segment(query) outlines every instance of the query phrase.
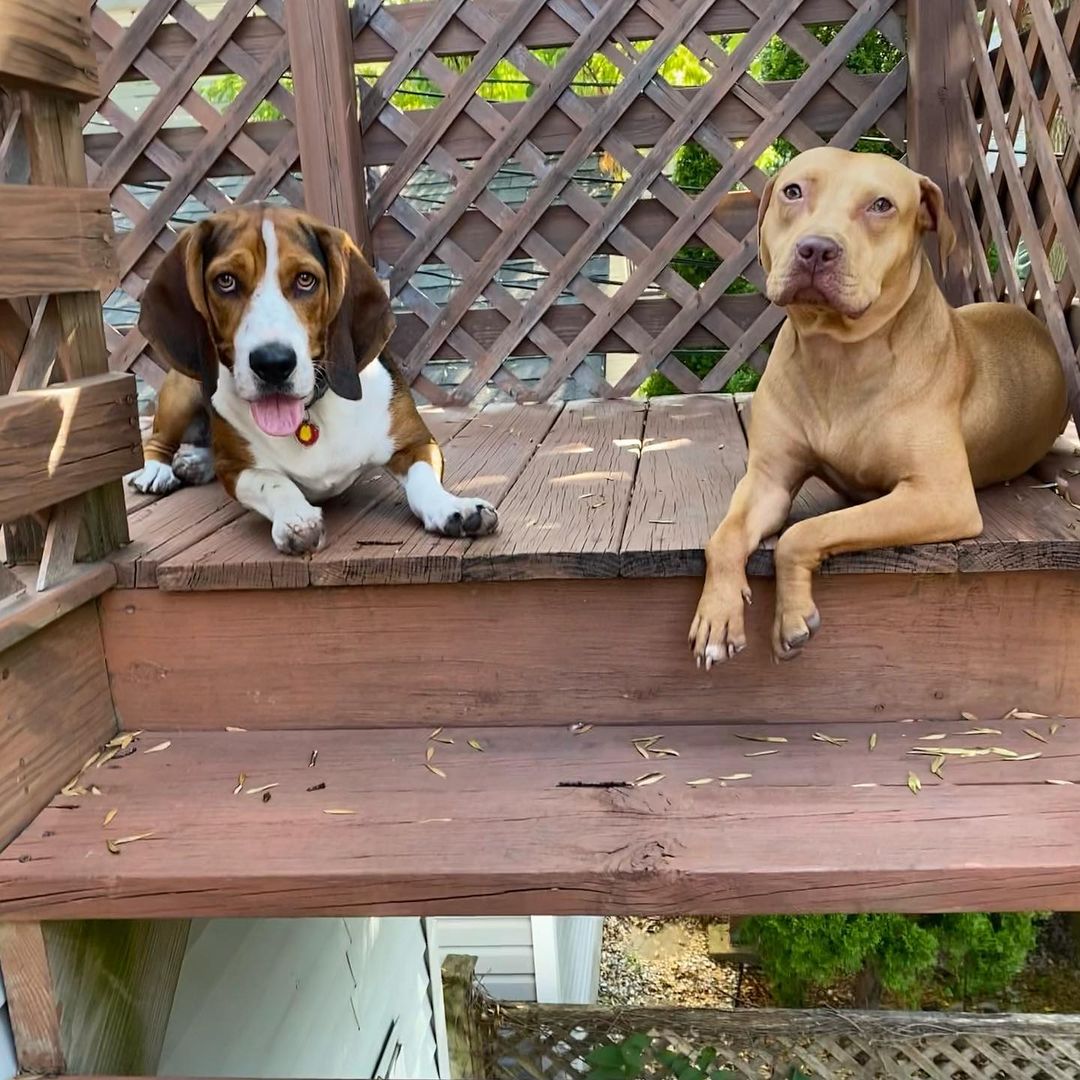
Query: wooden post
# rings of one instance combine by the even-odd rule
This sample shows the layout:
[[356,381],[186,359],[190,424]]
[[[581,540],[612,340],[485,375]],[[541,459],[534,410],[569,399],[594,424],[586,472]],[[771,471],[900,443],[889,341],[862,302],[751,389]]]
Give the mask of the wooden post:
[[442,968],[443,996],[451,1079],[486,1076],[484,1065],[485,1057],[479,1034],[473,1007],[476,957],[451,954],[444,959]]
[[965,25],[962,6],[967,0],[907,0],[908,35],[907,146],[909,167],[930,177],[940,186],[957,233],[957,248],[947,267],[939,267],[935,244],[927,248],[949,301],[955,305],[970,302],[974,296],[968,277],[971,267],[971,255],[964,229],[960,228],[958,210],[964,197],[968,165],[967,141],[963,128],[962,91],[972,61],[965,54]]
[[366,185],[354,70],[353,47],[349,10],[346,0],[307,0],[303,3],[286,3],[285,10],[306,208],[312,214],[350,233],[370,260],[371,240],[366,211]]
[[60,1021],[56,995],[48,959],[42,923],[0,923],[0,970],[3,974],[8,997],[9,1011],[19,1068],[28,1073],[63,1073],[66,1069],[60,1034]]

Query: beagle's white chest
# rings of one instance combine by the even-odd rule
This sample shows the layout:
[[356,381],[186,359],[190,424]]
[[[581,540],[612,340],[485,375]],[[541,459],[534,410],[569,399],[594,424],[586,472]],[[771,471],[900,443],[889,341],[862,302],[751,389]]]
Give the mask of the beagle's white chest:
[[256,468],[279,471],[295,482],[310,501],[317,503],[341,493],[353,484],[365,466],[385,464],[394,453],[390,406],[394,386],[387,370],[376,359],[360,373],[362,396],[358,401],[345,400],[329,390],[308,411],[307,418],[318,430],[317,439],[305,445],[295,436],[276,437],[265,434],[253,421],[248,403],[237,395],[230,372],[223,367],[212,402],[217,412],[242,435],[249,446]]

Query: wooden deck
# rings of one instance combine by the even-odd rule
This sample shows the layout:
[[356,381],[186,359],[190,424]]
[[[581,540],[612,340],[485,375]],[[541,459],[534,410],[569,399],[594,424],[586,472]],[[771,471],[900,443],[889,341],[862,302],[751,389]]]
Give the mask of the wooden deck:
[[[376,469],[327,509],[328,545],[309,560],[280,555],[273,547],[267,522],[230,500],[218,485],[184,490],[159,500],[129,494],[131,545],[116,556],[120,587],[191,591],[565,578],[657,578],[700,575],[704,569],[702,546],[720,520],[745,464],[747,446],[738,403],[730,396],[706,395],[644,401],[618,400],[488,407],[479,412],[430,409],[427,419],[446,450],[448,486],[459,493],[486,498],[499,507],[502,527],[497,535],[469,542],[425,535],[410,514],[396,482]],[[1080,569],[1080,512],[1033,476],[980,494],[985,530],[977,540],[857,553],[836,557],[823,568],[825,573],[932,573]],[[843,505],[843,501],[821,481],[811,481],[799,496],[793,517],[806,517]],[[766,544],[751,561],[751,574],[772,574],[771,551]]]
[[[46,919],[405,914],[664,913],[1072,909],[1080,892],[1080,720],[1057,725],[1042,719],[836,725],[820,729],[804,724],[716,728],[673,726],[598,727],[580,734],[562,728],[447,727],[434,742],[427,730],[226,732],[212,732],[143,732],[130,755],[90,768],[79,783],[100,793],[56,798],[0,857],[0,918]],[[914,748],[980,750],[972,758],[945,756],[940,778],[931,771],[933,757],[909,753]],[[644,761],[631,740],[660,735]],[[111,851],[107,842],[135,838]],[[922,784],[913,794],[909,774]]]

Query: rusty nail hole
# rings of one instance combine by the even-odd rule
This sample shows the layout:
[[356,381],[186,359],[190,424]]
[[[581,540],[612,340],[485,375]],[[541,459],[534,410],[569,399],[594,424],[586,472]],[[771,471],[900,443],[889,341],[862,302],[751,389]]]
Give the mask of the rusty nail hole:
[[944,692],[940,690],[935,690],[933,694],[934,699],[939,700],[944,699]]
[[879,713],[883,712],[885,708],[884,704],[875,704],[874,708],[874,712]]
[[27,863],[32,860],[32,856],[26,854],[19,856],[18,863]]
[[0,681],[5,681],[9,678],[10,674],[10,669],[6,668],[0,670]]
[[56,835],[53,830],[45,830],[42,834],[42,838],[50,838]]

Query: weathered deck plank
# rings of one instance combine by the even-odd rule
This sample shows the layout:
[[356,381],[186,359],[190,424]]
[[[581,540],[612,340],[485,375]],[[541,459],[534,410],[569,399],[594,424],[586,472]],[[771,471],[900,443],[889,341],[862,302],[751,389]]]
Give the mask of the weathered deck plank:
[[567,404],[536,454],[532,458],[500,508],[501,529],[496,535],[476,540],[464,554],[462,578],[472,581],[561,577],[590,578],[619,576],[620,547],[639,457],[646,415],[645,403],[631,400],[601,401],[577,401]]
[[[843,730],[851,741],[839,747],[812,741],[809,726],[737,728],[740,734],[780,733],[789,740],[775,756],[745,757],[763,746],[715,729],[667,728],[663,743],[682,755],[641,760],[630,741],[653,729],[621,726],[574,735],[564,728],[450,729],[453,745],[430,743],[424,730],[145,734],[142,748],[170,739],[168,750],[111,761],[93,775],[103,798],[56,799],[0,857],[0,918],[51,918],[385,914],[530,914],[998,910],[1066,907],[1080,886],[1080,786],[1047,784],[1075,775],[1080,727],[1066,724],[1044,745],[1032,742],[1012,720],[994,740],[1021,754],[1037,744],[1044,757],[1022,762],[982,759],[946,765],[942,779],[929,773],[929,759],[907,756],[920,725],[854,724]],[[109,853],[106,840],[145,833],[152,835]],[[748,774],[746,778],[690,787],[688,779]],[[233,794],[242,772],[246,789],[273,785],[268,794]],[[923,779],[917,796],[906,786],[909,769]],[[664,774],[655,784],[634,786],[649,771]],[[432,763],[443,777],[425,768],[426,747],[436,747]],[[103,806],[118,811],[108,828],[102,828]],[[982,745],[986,738],[956,736],[953,741]],[[869,751],[869,732],[879,733],[877,749]]]

